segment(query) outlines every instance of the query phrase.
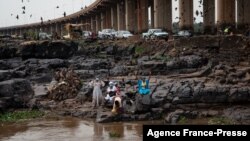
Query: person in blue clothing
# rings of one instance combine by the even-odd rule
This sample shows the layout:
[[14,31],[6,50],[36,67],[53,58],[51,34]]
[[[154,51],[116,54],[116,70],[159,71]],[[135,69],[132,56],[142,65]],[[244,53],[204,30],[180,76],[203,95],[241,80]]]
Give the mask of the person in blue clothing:
[[140,80],[138,80],[138,90],[139,94],[144,95],[150,94],[149,82],[150,78],[149,76],[149,79],[147,79],[144,77]]

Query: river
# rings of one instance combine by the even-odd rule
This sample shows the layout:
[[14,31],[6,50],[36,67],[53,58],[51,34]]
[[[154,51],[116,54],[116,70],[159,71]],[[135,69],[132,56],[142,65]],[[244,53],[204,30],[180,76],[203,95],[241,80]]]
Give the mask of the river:
[[137,141],[142,140],[142,124],[162,124],[162,121],[128,122],[101,123],[96,123],[92,121],[89,121],[72,118],[64,118],[62,119],[57,119],[37,120],[27,121],[15,123],[2,123],[0,127],[0,140],[3,141],[81,141],[128,141],[135,140]]

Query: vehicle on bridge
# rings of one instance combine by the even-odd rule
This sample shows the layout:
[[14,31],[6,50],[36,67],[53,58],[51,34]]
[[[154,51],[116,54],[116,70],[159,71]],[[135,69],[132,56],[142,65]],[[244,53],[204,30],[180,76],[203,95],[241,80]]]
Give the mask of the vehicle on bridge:
[[146,40],[151,39],[163,39],[168,40],[169,34],[161,29],[149,29],[146,33],[142,33],[142,38]]
[[103,29],[103,30],[98,32],[98,38],[101,39],[114,39],[116,34],[118,33],[113,29]]
[[133,36],[134,35],[130,32],[125,30],[121,30],[117,31],[117,32],[115,36],[117,39],[128,39],[128,38]]
[[38,37],[39,35],[39,40],[47,40],[51,39],[51,35],[50,35],[45,32],[39,32]]
[[177,34],[173,35],[173,38],[177,38],[188,37],[192,37],[193,35],[193,33],[191,31],[187,30],[180,30]]

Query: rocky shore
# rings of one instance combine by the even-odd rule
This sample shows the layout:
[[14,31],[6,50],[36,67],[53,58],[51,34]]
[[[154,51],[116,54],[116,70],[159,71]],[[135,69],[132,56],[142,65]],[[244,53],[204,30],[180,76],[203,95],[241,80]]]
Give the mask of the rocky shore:
[[[91,43],[85,43],[81,41],[18,41],[6,40],[0,42],[0,109],[2,112],[13,109],[20,108],[35,108],[52,111],[60,115],[84,118],[94,118],[98,122],[126,121],[164,119],[168,123],[176,124],[183,117],[189,118],[212,117],[224,117],[228,118],[237,124],[250,124],[250,58],[250,39],[242,36],[198,36],[200,37],[182,38],[176,40],[164,41],[121,40],[113,41],[99,41]],[[97,76],[106,82],[109,80],[120,82],[124,79],[125,86],[121,88],[123,94],[127,92],[133,91],[139,76],[147,76],[151,73],[150,87],[153,93],[149,96],[144,96],[136,95],[136,104],[127,108],[125,113],[117,115],[112,115],[110,107],[103,107],[96,109],[91,109],[91,100],[92,88],[88,86],[88,83]],[[61,97],[59,100],[50,95],[49,89],[53,83],[57,80],[56,73],[64,70],[72,70],[72,73],[65,73],[65,81],[69,84],[74,83],[79,78],[79,88],[75,88],[71,85],[58,94],[65,94],[65,98]],[[104,86],[103,91],[105,95],[106,88]],[[73,77],[77,79],[68,79]],[[67,95],[75,92],[70,96]]]

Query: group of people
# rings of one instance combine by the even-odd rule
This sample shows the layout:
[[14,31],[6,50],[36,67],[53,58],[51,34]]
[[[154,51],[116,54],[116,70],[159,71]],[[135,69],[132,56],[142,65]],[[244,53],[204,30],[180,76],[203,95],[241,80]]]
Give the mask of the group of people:
[[105,83],[101,80],[98,78],[96,78],[96,79],[90,82],[90,86],[94,87],[93,88],[92,103],[93,108],[96,108],[103,105],[108,103],[109,104],[113,104],[113,108],[112,111],[113,113],[117,113],[121,112],[122,108],[122,104],[120,91],[118,87],[117,83],[111,81],[109,82],[109,86],[107,88],[107,93],[106,97],[103,97],[102,91],[101,88],[105,86]]
[[[101,88],[105,86],[105,85],[104,81],[103,81],[98,78],[95,78],[97,79],[91,81],[89,84],[93,87],[92,104],[93,108],[96,108],[100,106],[104,106],[106,104],[112,105],[113,106],[112,111],[112,113],[122,113],[123,111],[122,99],[122,95],[119,86],[118,88],[118,83],[116,83],[112,81],[109,82],[108,85],[106,93],[107,93],[105,97],[103,96]],[[147,79],[145,77],[139,80],[138,81],[137,90],[139,94],[144,95],[150,94],[149,81],[149,79],[151,78]]]

